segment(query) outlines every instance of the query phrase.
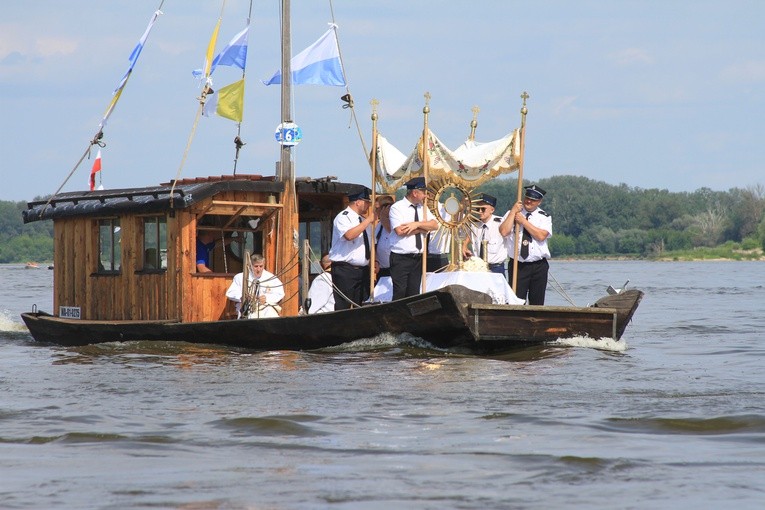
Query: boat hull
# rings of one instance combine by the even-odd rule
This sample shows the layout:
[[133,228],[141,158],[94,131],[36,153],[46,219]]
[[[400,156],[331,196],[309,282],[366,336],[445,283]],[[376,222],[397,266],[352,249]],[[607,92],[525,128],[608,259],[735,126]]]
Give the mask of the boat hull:
[[226,345],[257,350],[311,350],[335,346],[384,333],[394,334],[409,333],[426,341],[436,347],[479,353],[491,353],[572,336],[589,336],[593,338],[620,338],[644,294],[639,291],[629,291],[616,301],[609,296],[590,307],[560,307],[492,305],[490,296],[456,285],[390,303],[372,304],[360,308],[305,316],[184,323],[173,321],[98,321],[63,319],[40,312],[21,315],[35,340],[69,346],[120,341],[178,341]]

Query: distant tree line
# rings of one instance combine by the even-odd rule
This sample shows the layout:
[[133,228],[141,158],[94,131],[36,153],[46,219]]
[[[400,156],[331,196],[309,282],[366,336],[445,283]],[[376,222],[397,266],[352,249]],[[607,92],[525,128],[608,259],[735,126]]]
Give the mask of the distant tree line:
[[24,224],[22,218],[22,211],[27,207],[26,202],[20,202],[0,201],[0,263],[8,263],[34,261],[39,262],[53,260],[53,224],[51,220],[41,221]]
[[[715,191],[704,187],[693,192],[670,192],[666,190],[629,187],[625,184],[613,185],[579,176],[556,176],[534,182],[548,192],[541,207],[553,216],[553,235],[550,245],[553,256],[590,255],[626,255],[650,257],[662,255],[666,251],[687,250],[699,247],[712,247],[731,242],[741,243],[743,249],[765,248],[765,188],[759,184],[742,189],[734,188],[727,191]],[[21,211],[27,207],[25,202],[0,201],[0,263],[35,261],[49,261],[53,259],[53,226],[51,220],[23,224]],[[517,183],[512,177],[492,180],[479,189],[498,198],[496,214],[503,215],[517,199]]]
[[[629,187],[625,184],[613,185],[579,176],[556,176],[534,182],[548,192],[541,207],[553,216],[553,236],[549,242],[553,256],[569,255],[624,254],[643,256],[660,256],[662,252],[716,246],[729,242],[742,243],[743,248],[765,248],[765,188],[759,184],[742,189],[734,188],[727,191],[715,191],[704,187],[693,192],[670,192],[666,190]],[[484,185],[480,190],[498,197],[497,214],[502,215],[517,198],[517,181],[510,179],[498,179]]]

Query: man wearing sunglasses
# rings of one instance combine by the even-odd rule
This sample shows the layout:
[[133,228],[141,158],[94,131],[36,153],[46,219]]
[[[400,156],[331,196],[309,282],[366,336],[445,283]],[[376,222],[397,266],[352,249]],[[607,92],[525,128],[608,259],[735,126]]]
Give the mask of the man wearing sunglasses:
[[[477,210],[479,214],[479,222],[471,224],[471,232],[469,238],[465,239],[463,246],[463,253],[466,258],[474,255],[486,261],[491,272],[505,275],[505,264],[508,254],[504,238],[499,230],[502,218],[494,214],[497,198],[483,192],[477,205]],[[472,251],[467,248],[469,240],[472,246]]]
[[[505,237],[507,250],[512,258],[515,253],[515,224],[521,225],[521,236],[519,240],[518,272],[516,294],[521,299],[528,299],[529,305],[543,305],[548,277],[550,252],[546,241],[552,236],[552,220],[549,214],[538,207],[547,191],[535,185],[526,186],[522,202],[517,202],[509,212],[504,216],[499,231]],[[508,280],[512,286],[513,274],[513,259],[511,258],[508,267]]]

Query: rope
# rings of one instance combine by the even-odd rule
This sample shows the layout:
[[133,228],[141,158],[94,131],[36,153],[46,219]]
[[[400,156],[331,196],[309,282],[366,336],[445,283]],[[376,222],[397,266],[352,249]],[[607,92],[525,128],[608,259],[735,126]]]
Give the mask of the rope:
[[[347,296],[340,290],[334,285],[334,282],[330,276],[331,286],[334,292],[336,292],[347,302],[356,307],[361,307],[361,305],[355,302]],[[320,257],[317,257],[311,246],[309,246],[310,254],[315,260],[320,261]],[[323,267],[319,264],[321,271],[319,274],[327,273],[326,272]]]
[[[362,131],[355,112],[352,93],[348,84],[350,80],[348,79],[345,66],[337,30],[335,28],[335,32],[338,48],[338,52],[344,76],[346,79],[346,87],[345,87],[347,94],[340,98],[347,103],[341,107],[344,109],[350,109],[351,119],[355,124],[364,155],[365,160],[369,157],[369,153],[367,150]],[[331,10],[332,23],[336,25],[333,5],[332,0],[329,0],[330,12]],[[349,130],[350,128],[350,120],[349,122]]]
[[571,298],[567,294],[560,283],[556,279],[553,274],[548,271],[548,274],[552,279],[555,283],[555,285],[549,285],[570,304],[573,306],[577,306]]
[[221,243],[223,255],[224,267],[224,272],[228,274],[227,263],[226,245],[225,243],[226,239],[225,238],[225,232],[222,228],[221,231]]

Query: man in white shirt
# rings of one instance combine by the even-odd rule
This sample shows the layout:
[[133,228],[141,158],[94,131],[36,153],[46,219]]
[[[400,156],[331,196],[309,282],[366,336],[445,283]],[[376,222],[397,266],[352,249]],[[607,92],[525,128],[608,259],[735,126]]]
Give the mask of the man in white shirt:
[[390,220],[392,232],[391,241],[390,270],[393,283],[393,301],[420,293],[422,273],[422,259],[423,249],[427,242],[426,237],[427,233],[437,229],[439,224],[436,219],[432,217],[426,222],[423,208],[423,204],[427,194],[425,179],[417,176],[406,183],[407,192],[404,198],[394,203],[390,210]]
[[329,254],[331,264],[334,289],[335,310],[342,310],[361,305],[369,296],[371,243],[373,239],[372,226],[377,217],[377,210],[372,214],[368,214],[371,201],[369,188],[365,188],[360,192],[348,194],[349,205],[335,217],[333,224],[332,244]]
[[278,317],[281,310],[279,303],[285,296],[283,284],[275,275],[265,270],[265,258],[259,254],[253,254],[250,259],[251,267],[249,274],[244,306],[242,305],[243,289],[243,272],[235,275],[231,284],[226,292],[226,297],[236,303],[237,317],[256,318]]
[[[528,299],[528,303],[532,305],[543,305],[548,278],[550,252],[546,241],[552,236],[552,220],[549,214],[538,207],[547,192],[535,185],[525,187],[524,200],[515,204],[511,210],[504,216],[500,228],[500,233],[505,236],[507,249],[510,257],[514,257],[516,244],[518,241],[518,272],[516,294],[521,299]],[[508,262],[508,280],[512,285],[513,273],[513,258]],[[521,225],[521,237],[516,242],[515,235],[515,224]]]
[[[499,228],[503,218],[493,214],[496,208],[497,198],[484,192],[480,197],[477,207],[479,214],[479,221],[471,225],[470,238],[466,238],[463,247],[463,251],[466,258],[474,255],[486,261],[491,271],[505,276],[505,263],[508,256],[505,239],[500,232]],[[469,241],[472,246],[472,251],[466,248]]]
[[334,311],[334,295],[331,271],[331,261],[328,254],[324,254],[320,261],[322,272],[317,275],[312,282],[308,292],[308,298],[310,301],[307,311],[308,314],[322,313],[332,311]]

